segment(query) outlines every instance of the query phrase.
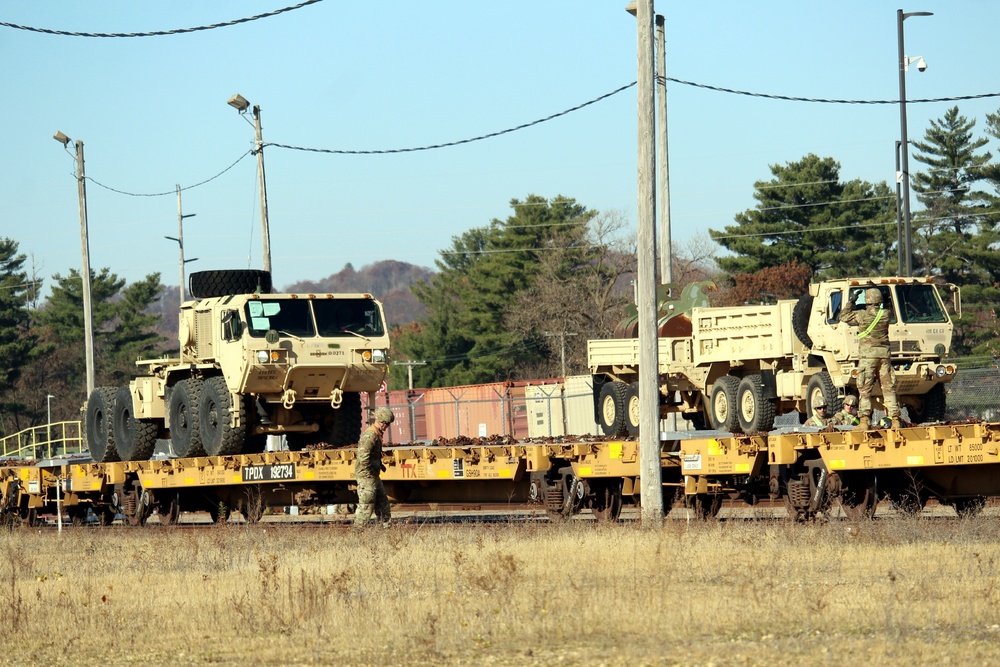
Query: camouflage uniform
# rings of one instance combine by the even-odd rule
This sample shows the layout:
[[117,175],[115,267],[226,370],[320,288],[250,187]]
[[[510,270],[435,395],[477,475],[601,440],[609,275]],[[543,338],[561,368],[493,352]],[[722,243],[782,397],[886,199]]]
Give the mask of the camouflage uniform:
[[806,425],[810,426],[814,426],[822,428],[829,424],[829,420],[824,416],[826,414],[821,415],[818,409],[814,409],[813,416],[807,421]]
[[387,496],[380,474],[383,469],[382,462],[382,444],[381,435],[386,425],[393,421],[393,413],[387,408],[379,408],[376,412],[376,423],[366,429],[359,440],[355,473],[357,483],[358,503],[354,519],[354,527],[358,529],[364,528],[370,521],[373,511],[384,527],[391,526],[391,511]]
[[852,413],[846,410],[841,410],[829,420],[829,425],[837,426],[842,425],[856,426],[860,423],[858,418]]
[[899,419],[899,410],[896,394],[896,385],[894,373],[890,361],[888,328],[890,316],[883,306],[881,292],[876,288],[869,288],[865,293],[865,309],[857,311],[846,308],[839,321],[858,326],[859,350],[858,382],[859,392],[859,417],[867,421],[872,412],[871,395],[877,374],[880,381],[886,413],[890,418]]

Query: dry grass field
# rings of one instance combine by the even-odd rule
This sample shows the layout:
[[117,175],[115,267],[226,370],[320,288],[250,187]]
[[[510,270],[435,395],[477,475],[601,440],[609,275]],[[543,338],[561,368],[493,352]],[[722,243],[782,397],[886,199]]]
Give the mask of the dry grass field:
[[669,522],[658,532],[633,525],[550,524],[403,526],[354,534],[345,526],[232,525],[200,529],[170,527],[46,530],[18,529],[0,534],[0,588],[3,596],[0,663],[51,665],[590,665],[988,665],[1000,658],[1000,526],[993,517],[967,520],[894,519],[861,524],[844,521],[807,525],[765,521],[701,523]]

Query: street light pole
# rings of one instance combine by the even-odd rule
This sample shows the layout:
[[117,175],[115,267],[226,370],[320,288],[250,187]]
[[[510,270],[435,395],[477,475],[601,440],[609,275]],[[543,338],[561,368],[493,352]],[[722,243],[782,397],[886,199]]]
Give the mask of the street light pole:
[[902,212],[901,183],[903,179],[901,168],[901,142],[897,140],[895,144],[896,174],[896,210],[897,232],[898,275],[904,276],[904,236],[902,220]]
[[660,284],[669,284],[673,282],[672,273],[672,255],[668,143],[667,121],[665,29],[665,17],[659,13],[655,16],[656,36],[657,64],[657,82],[657,141],[659,148],[659,188],[660,228],[661,234],[659,243],[660,257]]
[[899,8],[897,16],[898,50],[900,107],[902,192],[903,206],[905,269],[904,277],[912,276],[912,229],[910,205],[908,155],[908,145],[906,111],[905,76],[908,66],[909,59],[904,55],[904,33],[903,24],[906,18],[917,16],[932,16],[932,12],[917,12],[905,13]]
[[165,236],[164,238],[178,242],[179,248],[180,274],[180,281],[179,294],[180,304],[183,304],[185,300],[185,264],[189,262],[197,261],[197,258],[185,260],[184,254],[183,237],[183,221],[185,218],[196,217],[194,213],[186,215],[182,213],[181,192],[180,184],[176,185],[178,216],[178,237]]
[[[258,104],[252,107],[253,123],[255,131],[255,147],[254,152],[257,158],[258,181],[260,193],[262,236],[263,269],[269,273],[271,272],[271,261],[269,237],[269,228],[265,173],[260,108]],[[240,114],[244,114],[249,107],[249,102],[237,93],[228,100],[228,104],[238,110]]]
[[[82,293],[84,316],[87,394],[88,398],[95,388],[93,326],[91,291],[91,278],[89,248],[89,236],[87,218],[86,195],[83,141],[75,140],[76,156],[76,176],[78,183],[78,188],[81,234],[82,268]],[[52,137],[67,147],[70,140],[66,135],[58,131]]]

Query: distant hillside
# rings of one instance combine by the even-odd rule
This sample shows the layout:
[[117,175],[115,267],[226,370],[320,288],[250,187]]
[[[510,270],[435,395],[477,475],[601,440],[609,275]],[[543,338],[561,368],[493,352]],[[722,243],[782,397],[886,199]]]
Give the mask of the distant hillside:
[[290,293],[315,292],[363,292],[372,294],[384,304],[387,319],[390,326],[401,325],[424,318],[425,308],[411,292],[410,286],[418,282],[427,282],[435,273],[428,269],[410,264],[393,260],[385,260],[364,267],[358,271],[349,263],[339,272],[318,281],[301,281],[284,287],[282,291]]

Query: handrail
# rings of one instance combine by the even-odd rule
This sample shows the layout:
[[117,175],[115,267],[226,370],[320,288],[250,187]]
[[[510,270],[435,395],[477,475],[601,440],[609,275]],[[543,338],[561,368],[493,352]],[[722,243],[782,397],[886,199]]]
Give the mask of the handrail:
[[83,453],[85,449],[81,421],[65,421],[31,427],[6,437],[0,438],[0,454],[3,458],[16,457],[37,459],[48,458],[64,454]]

